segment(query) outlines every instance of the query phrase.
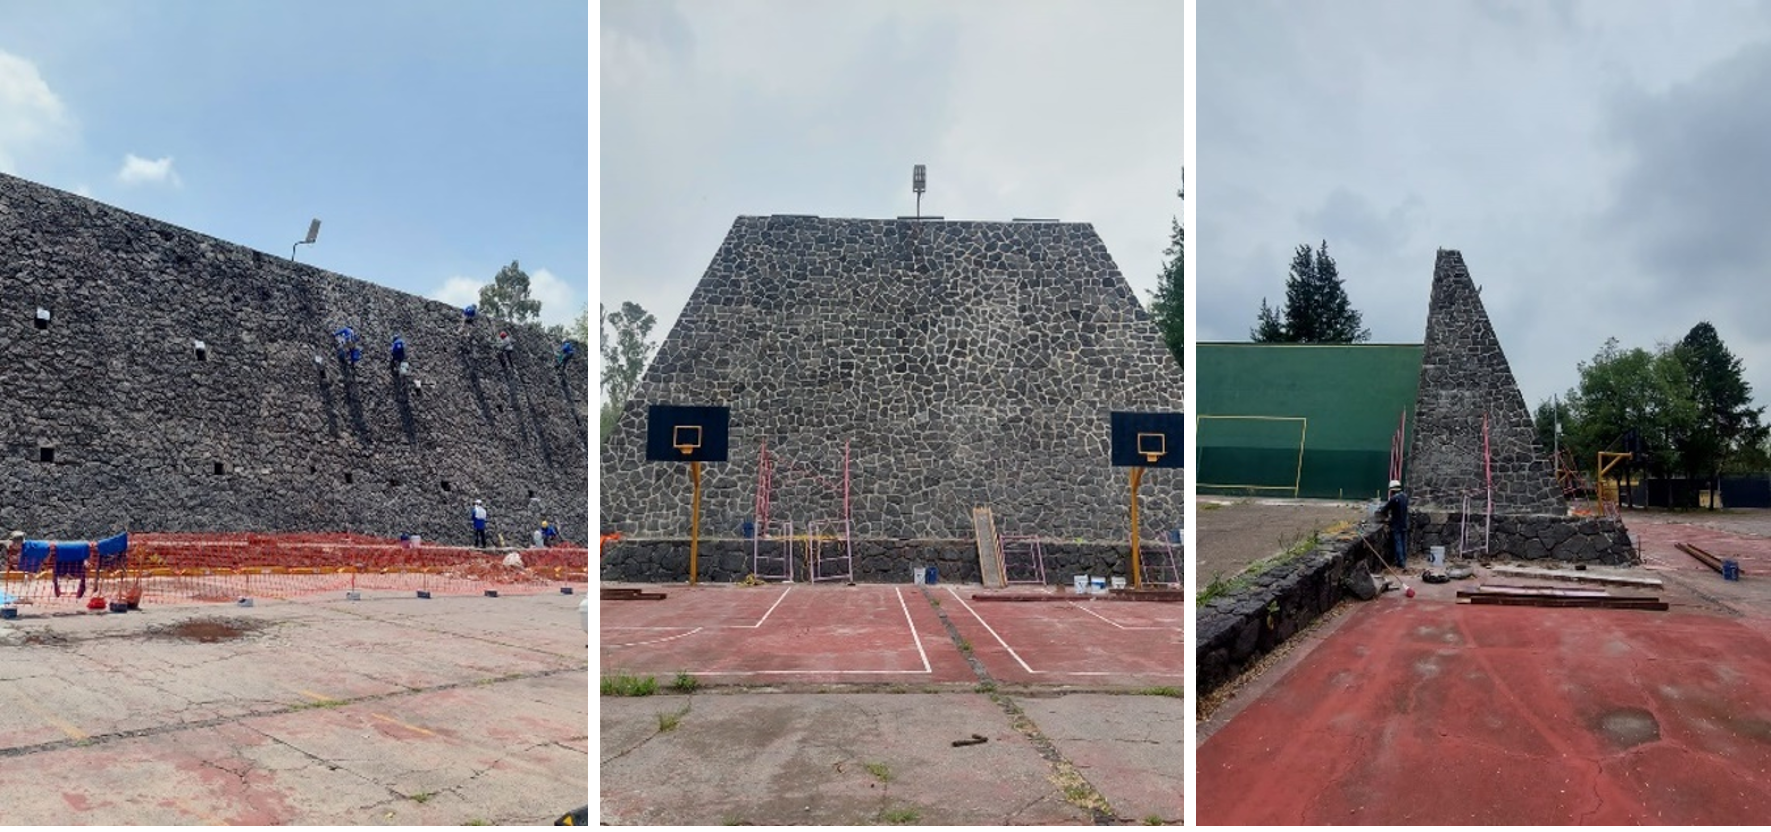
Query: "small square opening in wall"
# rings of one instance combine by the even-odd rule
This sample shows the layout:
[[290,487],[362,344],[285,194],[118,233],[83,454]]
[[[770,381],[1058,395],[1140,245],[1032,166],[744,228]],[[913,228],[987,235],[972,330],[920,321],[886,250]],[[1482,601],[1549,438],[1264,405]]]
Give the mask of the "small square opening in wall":
[[55,463],[56,447],[48,445],[42,445],[39,448],[38,462],[42,463]]
[[196,359],[200,361],[207,361],[207,348],[206,344],[203,340],[193,339],[193,347]]
[[452,489],[452,483],[448,480],[442,480],[440,484],[441,486],[441,490],[445,492],[450,492]]
[[223,475],[225,472],[225,468],[224,463],[217,461],[212,463],[212,475]]
[[34,322],[36,329],[41,330],[46,330],[49,328],[51,317],[49,310],[39,307],[36,311]]
[[346,484],[354,484],[354,474],[350,472],[346,472],[344,477]]

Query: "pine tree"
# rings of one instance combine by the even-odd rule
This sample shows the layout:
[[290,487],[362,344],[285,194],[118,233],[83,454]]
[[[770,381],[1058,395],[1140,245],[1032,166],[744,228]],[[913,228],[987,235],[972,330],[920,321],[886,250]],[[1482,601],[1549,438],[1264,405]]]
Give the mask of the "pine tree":
[[1362,315],[1352,307],[1334,261],[1329,255],[1325,239],[1314,253],[1308,245],[1299,245],[1294,255],[1286,285],[1286,301],[1277,309],[1270,308],[1263,297],[1256,327],[1251,330],[1251,339],[1257,342],[1312,343],[1357,343],[1369,341],[1370,331],[1362,327]]
[[[1150,313],[1163,337],[1165,344],[1179,363],[1184,364],[1185,325],[1184,308],[1184,230],[1176,217],[1171,219],[1171,243],[1164,251],[1164,260],[1158,278],[1157,287],[1151,296]],[[1177,191],[1177,196],[1184,196],[1184,191]]]

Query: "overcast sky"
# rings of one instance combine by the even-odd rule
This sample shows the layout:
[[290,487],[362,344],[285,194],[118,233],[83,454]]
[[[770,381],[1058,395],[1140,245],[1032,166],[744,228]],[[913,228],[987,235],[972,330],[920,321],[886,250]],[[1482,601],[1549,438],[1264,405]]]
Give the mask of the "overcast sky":
[[530,274],[545,322],[567,322],[581,313],[588,298],[589,12],[582,0],[371,2],[338,0],[25,2],[0,0],[0,171],[284,257],[316,216],[323,222],[317,245],[301,247],[298,259],[357,278],[459,304],[477,297],[477,287],[514,259]]
[[612,307],[635,300],[660,319],[653,336],[660,344],[737,216],[786,213],[885,219],[915,213],[911,166],[929,166],[923,213],[954,219],[1003,220],[1026,216],[1093,223],[1122,272],[1146,303],[1181,204],[1183,117],[1183,8],[1171,0],[941,2],[776,0],[603,0],[600,31],[601,143],[601,302]]
[[1744,365],[1759,404],[1771,403],[1771,137],[1771,10],[1765,3],[1577,2],[1211,2],[1198,9],[1198,173],[1188,190],[1198,212],[1198,327],[1201,340],[1247,340],[1262,297],[1278,303],[1293,249],[1326,239],[1352,301],[1379,342],[1422,341],[1435,249],[1461,249],[1530,407],[1576,384],[1577,368],[1614,335],[1627,348],[1677,341],[1697,322],[1708,319]]

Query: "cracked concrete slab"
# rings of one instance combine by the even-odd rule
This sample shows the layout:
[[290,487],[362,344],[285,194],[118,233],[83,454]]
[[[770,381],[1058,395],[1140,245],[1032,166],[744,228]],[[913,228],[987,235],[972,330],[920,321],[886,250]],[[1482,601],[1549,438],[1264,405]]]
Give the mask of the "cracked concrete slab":
[[1094,785],[1121,819],[1139,821],[1154,818],[1169,824],[1180,824],[1183,812],[1183,766],[1186,760],[1184,732],[1185,709],[1179,697],[1120,694],[1077,694],[1058,696],[1025,696],[1016,701],[1059,751]]
[[[0,779],[0,801],[8,824],[381,824],[544,823],[588,801],[588,643],[577,616],[578,596],[441,597],[427,600],[366,594],[364,601],[261,602],[251,608],[224,606],[157,607],[121,615],[29,616],[7,623],[9,644],[0,655],[0,757],[10,770],[30,770],[32,777]],[[204,643],[164,637],[166,627],[201,618],[235,619],[262,626],[233,640]]]
[[[988,696],[974,693],[714,693],[602,699],[601,811],[603,823],[700,825],[730,823],[843,825],[891,822],[923,824],[1078,824],[1092,821],[1088,811],[1067,803],[1048,763]],[[681,713],[675,728],[661,732],[659,716]],[[987,743],[954,748],[952,740],[988,737]]]

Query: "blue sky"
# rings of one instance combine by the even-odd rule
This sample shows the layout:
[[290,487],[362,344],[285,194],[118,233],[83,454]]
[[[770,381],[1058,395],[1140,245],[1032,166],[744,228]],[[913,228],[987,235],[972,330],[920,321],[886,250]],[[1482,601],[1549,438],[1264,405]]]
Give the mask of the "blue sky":
[[1001,220],[1031,217],[1093,223],[1125,277],[1145,300],[1155,284],[1172,219],[1179,216],[1183,144],[1184,8],[1172,0],[972,0],[958,3],[899,0],[820,2],[798,0],[603,0],[600,15],[600,301],[612,307],[635,300],[660,319],[652,337],[661,343],[737,216],[779,213],[885,218],[914,213],[911,166],[924,162],[929,178],[922,211],[952,219]]
[[326,0],[81,2],[53,3],[0,0],[0,170],[220,238],[285,257],[315,216],[324,222],[317,245],[301,247],[297,259],[360,279],[460,304],[513,259],[529,272],[548,324],[574,320],[588,298],[589,12],[583,0],[372,2]]

